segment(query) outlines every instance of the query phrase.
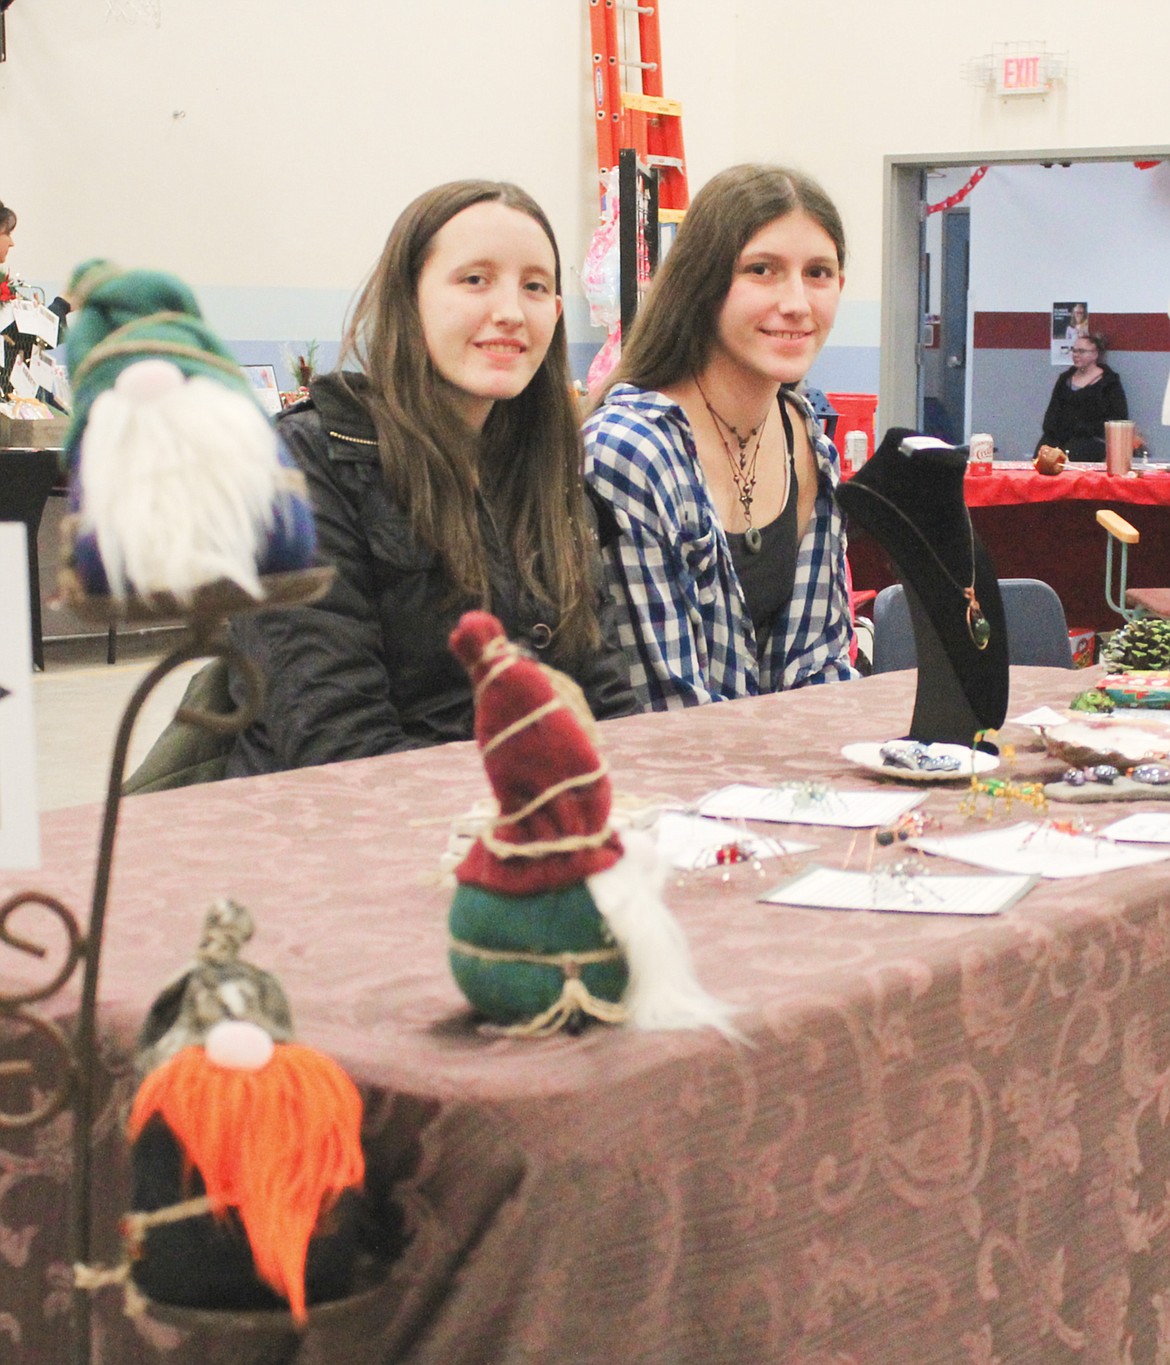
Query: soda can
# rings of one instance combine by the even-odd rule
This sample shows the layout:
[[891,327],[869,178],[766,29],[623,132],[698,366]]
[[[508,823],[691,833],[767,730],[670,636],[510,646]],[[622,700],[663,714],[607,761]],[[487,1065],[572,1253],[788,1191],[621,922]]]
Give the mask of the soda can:
[[868,456],[868,437],[864,431],[854,430],[847,433],[845,437],[845,462],[848,468],[853,471],[859,470],[865,462]]
[[992,435],[985,433],[976,433],[971,436],[969,443],[968,472],[973,475],[991,474],[994,451],[994,439]]

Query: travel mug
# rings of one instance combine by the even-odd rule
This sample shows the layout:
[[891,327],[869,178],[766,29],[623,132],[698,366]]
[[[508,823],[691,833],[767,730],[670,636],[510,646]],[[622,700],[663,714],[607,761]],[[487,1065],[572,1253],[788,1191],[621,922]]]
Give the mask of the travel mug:
[[1131,470],[1134,443],[1135,423],[1131,420],[1105,421],[1106,473],[1116,476],[1127,475]]

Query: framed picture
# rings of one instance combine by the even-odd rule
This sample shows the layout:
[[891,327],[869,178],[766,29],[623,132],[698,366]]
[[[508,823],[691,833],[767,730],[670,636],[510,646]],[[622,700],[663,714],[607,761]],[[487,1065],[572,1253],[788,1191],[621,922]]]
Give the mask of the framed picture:
[[248,378],[263,409],[270,414],[280,413],[282,404],[275,367],[270,364],[248,364],[240,367]]

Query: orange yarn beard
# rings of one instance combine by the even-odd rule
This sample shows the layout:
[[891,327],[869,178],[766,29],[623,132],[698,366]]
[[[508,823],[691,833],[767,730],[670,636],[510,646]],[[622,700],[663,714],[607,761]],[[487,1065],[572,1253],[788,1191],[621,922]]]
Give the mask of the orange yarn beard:
[[342,1191],[362,1184],[365,1163],[360,1145],[361,1099],[351,1080],[329,1057],[296,1043],[278,1044],[270,1061],[259,1071],[232,1070],[209,1061],[203,1047],[188,1046],[146,1077],[135,1098],[129,1120],[130,1138],[136,1140],[151,1117],[158,1114],[177,1140],[189,1165],[200,1173],[217,1217],[236,1209],[248,1238],[258,1276],[288,1301],[295,1320],[305,1321],[305,1268],[308,1245],[319,1218],[327,1214]]

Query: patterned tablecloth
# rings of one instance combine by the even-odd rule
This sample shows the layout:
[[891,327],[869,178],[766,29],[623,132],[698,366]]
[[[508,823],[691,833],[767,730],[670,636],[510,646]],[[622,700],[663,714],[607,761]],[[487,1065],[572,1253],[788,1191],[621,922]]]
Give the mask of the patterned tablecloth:
[[[691,874],[668,888],[705,985],[740,1008],[741,1045],[710,1034],[645,1034],[605,1027],[534,1043],[478,1033],[445,967],[446,891],[434,875],[450,820],[487,792],[476,751],[464,745],[130,800],[123,811],[101,990],[103,1053],[112,1078],[99,1125],[97,1225],[107,1254],[126,1182],[121,1123],[130,1041],[154,992],[190,955],[209,899],[226,891],[252,908],[260,926],[250,956],[283,979],[304,1041],[333,1053],[365,1092],[372,1185],[403,1208],[413,1237],[385,1292],[316,1322],[284,1358],[299,1365],[496,1362],[850,1365],[1081,1365],[1170,1361],[1170,877],[1166,865],[1043,885],[993,919],[777,909],[754,899],[765,884],[748,865]],[[891,674],[853,684],[606,724],[601,739],[623,795],[691,800],[720,783],[826,779],[850,789],[878,782],[838,756],[842,742],[896,736],[909,723],[913,674]],[[0,1358],[15,1365],[64,1361],[68,1284],[64,1246],[68,1120],[35,1134],[0,1134]],[[99,1360],[180,1365],[242,1359],[233,1345],[147,1318],[129,1322],[108,1290],[98,1296]],[[39,887],[78,905],[89,895],[98,813],[88,808],[47,816]],[[1050,670],[1016,670],[1011,714],[1044,700],[1063,704],[1086,676]],[[955,830],[962,786],[931,789],[928,808]],[[852,836],[812,830],[818,858],[841,861]],[[1017,730],[1021,776],[1057,771]]]

